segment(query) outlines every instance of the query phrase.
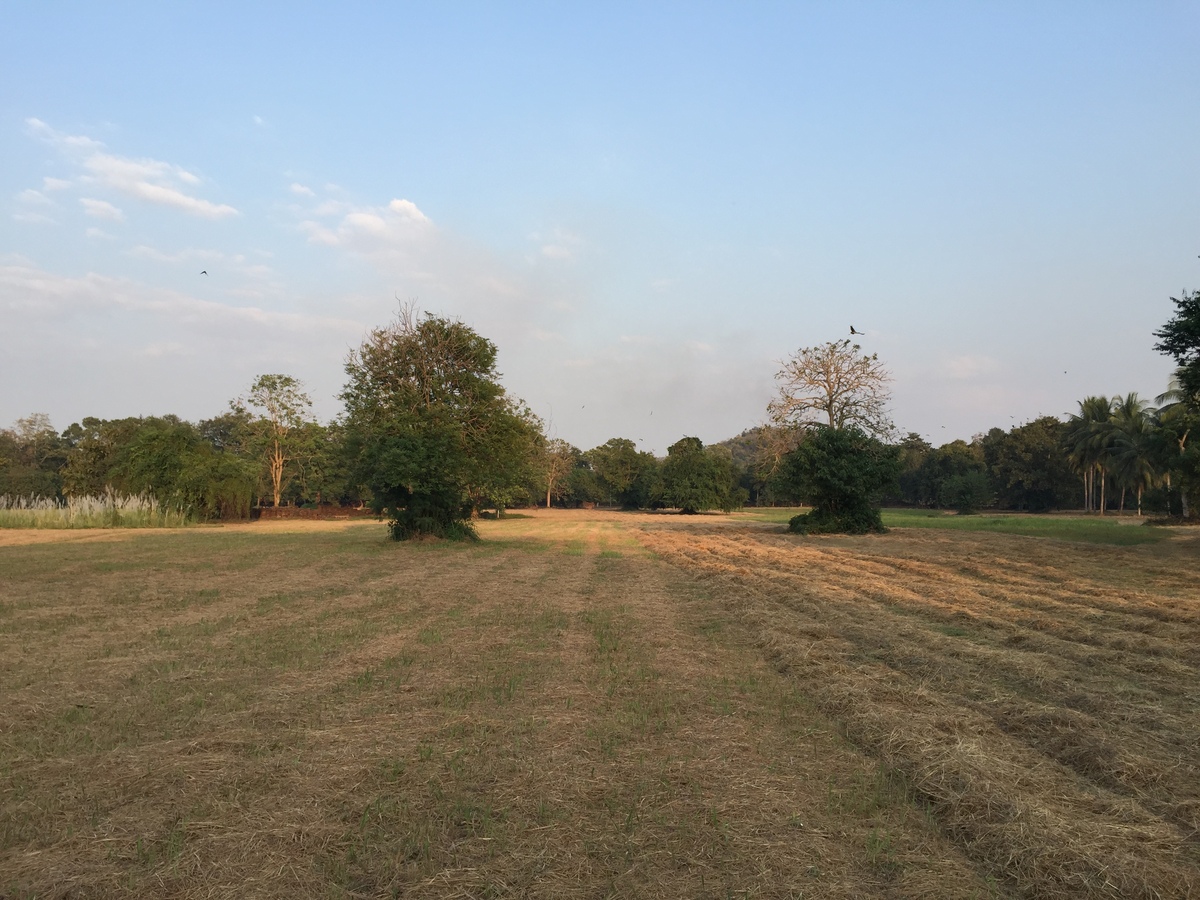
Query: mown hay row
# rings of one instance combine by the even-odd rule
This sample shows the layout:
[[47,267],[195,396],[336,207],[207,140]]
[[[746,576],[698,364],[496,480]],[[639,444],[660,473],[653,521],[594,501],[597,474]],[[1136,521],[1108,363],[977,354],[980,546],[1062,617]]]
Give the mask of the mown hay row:
[[[718,577],[726,584],[726,598],[756,631],[768,656],[801,684],[823,711],[840,721],[851,739],[873,749],[910,780],[946,828],[976,858],[1032,896],[1184,897],[1200,889],[1195,845],[1183,831],[1154,812],[1156,806],[1190,831],[1195,811],[1195,771],[1181,764],[1181,749],[1196,724],[1180,710],[1159,717],[1168,740],[1141,734],[1136,726],[1063,713],[1060,708],[1013,696],[995,670],[1017,670],[1031,654],[1017,654],[1009,666],[997,665],[1005,650],[957,641],[958,653],[949,652],[950,640],[895,609],[896,602],[919,604],[919,589],[899,581],[881,588],[873,571],[862,574],[854,553],[846,553],[832,573],[824,564],[839,551],[823,550],[820,569],[808,548],[799,548],[783,567],[776,562],[787,548],[732,549],[715,536],[658,533],[644,537],[652,550],[684,567]],[[1042,653],[1058,670],[1038,676],[1096,690],[1104,685],[1083,659],[1054,659]],[[980,586],[949,560],[940,578],[968,586],[972,599],[999,606],[1001,593],[982,599]],[[890,645],[896,659],[922,660],[913,672],[879,663],[878,645]],[[807,583],[797,557],[810,560]],[[920,581],[933,581],[937,574],[927,569]],[[1104,784],[1119,788],[1126,796],[1112,793]]]

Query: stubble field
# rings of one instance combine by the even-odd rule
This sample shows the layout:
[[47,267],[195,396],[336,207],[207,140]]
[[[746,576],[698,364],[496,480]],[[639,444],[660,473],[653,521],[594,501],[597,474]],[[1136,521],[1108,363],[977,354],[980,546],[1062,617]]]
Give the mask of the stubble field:
[[481,545],[391,544],[378,523],[282,523],[169,531],[0,533],[0,897],[985,897],[1038,896],[1184,897],[1200,893],[1200,588],[1200,540],[1187,534],[1129,547],[1009,535],[905,529],[869,538],[795,538],[753,518],[547,511],[483,524]]

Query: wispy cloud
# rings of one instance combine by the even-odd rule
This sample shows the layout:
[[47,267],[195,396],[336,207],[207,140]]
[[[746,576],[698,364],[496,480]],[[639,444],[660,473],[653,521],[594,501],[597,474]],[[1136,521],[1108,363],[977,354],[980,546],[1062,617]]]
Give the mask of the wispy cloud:
[[90,198],[81,198],[80,202],[84,209],[85,213],[91,217],[116,221],[124,221],[124,214],[120,209],[107,201]]
[[195,348],[179,342],[171,341],[160,341],[148,344],[142,348],[141,355],[152,358],[187,356],[195,355]]
[[32,189],[27,189],[18,193],[15,198],[18,204],[28,207],[49,207],[54,205],[54,201],[47,197],[39,191]]
[[57,221],[52,217],[43,213],[27,209],[15,211],[12,215],[12,220],[29,224],[46,224],[50,225],[57,224]]
[[150,203],[177,209],[202,218],[221,219],[240,214],[232,205],[215,203],[192,195],[188,190],[200,185],[201,179],[184,168],[155,159],[134,159],[105,152],[103,143],[84,136],[70,135],[57,131],[39,119],[31,118],[26,123],[30,133],[54,146],[82,168],[84,183],[106,187]]
[[98,150],[104,146],[102,142],[83,136],[70,135],[57,131],[41,120],[36,118],[30,118],[26,120],[26,124],[31,134],[53,144],[73,149]]
[[70,187],[72,183],[68,180],[46,176],[43,179],[43,190],[54,191],[64,190]]
[[[134,280],[90,273],[76,278],[55,273],[18,257],[0,257],[0,321],[23,339],[0,355],[0,382],[6,386],[0,404],[10,417],[31,409],[51,409],[72,419],[88,415],[111,417],[169,411],[192,419],[209,415],[247,386],[258,371],[284,371],[304,377],[323,417],[337,413],[334,397],[341,384],[341,362],[346,347],[358,344],[366,328],[361,321],[339,315],[267,308],[259,304],[208,299],[208,281],[195,281],[204,298]],[[31,380],[25,376],[43,355],[48,345],[75,362],[48,377]]]
[[298,183],[291,183],[289,190],[294,194],[309,197],[315,197],[315,192],[310,188],[305,185]]
[[231,306],[164,289],[153,288],[130,279],[109,277],[91,273],[79,278],[57,275],[27,263],[0,265],[0,295],[8,312],[61,322],[97,311],[121,311],[157,314],[180,324],[202,326],[216,334],[230,335],[228,328],[252,329],[250,336],[270,333],[319,335],[322,330],[356,336],[362,333],[362,324],[335,317],[273,311],[251,306]]
[[533,234],[533,239],[540,244],[539,252],[540,256],[546,259],[566,261],[574,260],[578,254],[583,244],[582,239],[574,233],[561,229],[556,229],[553,234],[548,237]]
[[129,256],[166,263],[175,263],[187,261],[216,261],[222,259],[223,255],[217,251],[189,248],[173,253],[166,253],[156,248],[145,245],[137,245],[127,251]]

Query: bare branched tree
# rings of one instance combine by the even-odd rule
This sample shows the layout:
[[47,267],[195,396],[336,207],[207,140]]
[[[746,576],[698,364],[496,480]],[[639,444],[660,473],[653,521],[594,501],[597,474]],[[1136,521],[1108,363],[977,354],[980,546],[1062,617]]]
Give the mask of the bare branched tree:
[[856,427],[873,436],[884,438],[894,429],[888,414],[890,375],[876,355],[863,353],[860,346],[847,339],[801,349],[786,360],[776,376],[780,393],[767,407],[772,424],[791,432],[808,425],[825,424],[834,429]]
[[544,477],[546,482],[546,507],[550,508],[553,496],[562,495],[562,487],[574,466],[580,453],[566,441],[560,438],[554,438],[547,442],[543,456]]

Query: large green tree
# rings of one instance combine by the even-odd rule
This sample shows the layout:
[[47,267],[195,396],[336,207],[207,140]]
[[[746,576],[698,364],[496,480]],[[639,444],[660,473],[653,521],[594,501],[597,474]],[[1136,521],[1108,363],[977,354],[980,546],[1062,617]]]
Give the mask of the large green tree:
[[61,472],[68,452],[69,441],[55,431],[47,414],[36,413],[18,420],[11,429],[0,430],[0,494],[54,498],[60,495],[62,487]]
[[527,475],[513,454],[533,454],[533,446],[513,436],[530,432],[522,405],[508,396],[499,382],[495,345],[461,322],[420,313],[405,305],[392,325],[372,330],[358,349],[351,352],[345,365],[348,381],[344,389],[346,443],[355,479],[370,492],[373,507],[390,515],[390,533],[396,540],[426,535],[466,538],[475,534],[469,520],[481,496],[517,485]]
[[1200,395],[1200,291],[1187,292],[1181,291],[1181,298],[1170,298],[1176,309],[1174,316],[1153,336],[1160,338],[1154,349],[1174,358],[1178,368],[1176,377],[1183,392],[1190,395]]
[[1177,372],[1168,390],[1155,399],[1162,406],[1156,411],[1157,427],[1150,440],[1163,474],[1163,481],[1168,490],[1168,499],[1174,486],[1180,491],[1181,513],[1185,518],[1193,513],[1200,500],[1200,443],[1193,438],[1200,433],[1200,391],[1189,391],[1183,386],[1182,373]]
[[[972,508],[981,494],[979,476],[986,471],[982,448],[976,443],[968,443],[959,439],[935,449],[930,449],[920,453],[920,461],[915,470],[906,474],[904,481],[910,492],[908,499],[918,505],[962,509]],[[905,454],[905,445],[901,444],[901,454],[910,456],[914,445],[909,443],[910,454]]]
[[624,438],[614,438],[586,452],[584,456],[599,481],[604,502],[617,504],[627,509],[642,508],[650,503],[648,474],[657,467],[657,463],[652,454],[637,450],[634,441]]
[[1010,509],[1041,511],[1059,507],[1074,500],[1075,479],[1062,448],[1065,428],[1062,421],[1052,416],[1043,416],[1005,432],[998,428],[992,428],[980,443],[984,458],[1000,503]]
[[725,448],[705,448],[698,437],[684,437],[668,448],[668,455],[661,468],[658,499],[666,506],[680,509],[683,513],[692,514],[713,509],[731,511],[745,502],[744,492],[736,485],[736,474],[731,455]]
[[118,431],[128,438],[115,447],[109,459],[106,485],[120,493],[150,495],[161,505],[203,518],[243,518],[247,516],[256,479],[253,464],[232,454],[216,451],[195,426],[172,415],[140,419],[132,432]]

